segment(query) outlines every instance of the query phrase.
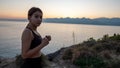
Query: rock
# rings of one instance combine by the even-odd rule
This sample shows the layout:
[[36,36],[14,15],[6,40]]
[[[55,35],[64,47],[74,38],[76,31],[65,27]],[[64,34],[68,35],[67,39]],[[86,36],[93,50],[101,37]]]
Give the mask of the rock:
[[1,61],[0,66],[0,68],[17,68],[15,64],[15,58],[5,58],[1,57],[3,58],[0,57],[0,63]]
[[53,53],[46,55],[48,58],[48,60],[53,61],[53,59],[59,55],[60,55],[61,51],[62,51],[66,48],[61,48],[61,49]]
[[71,48],[72,47],[65,47],[67,48],[62,48],[59,50],[53,53],[47,55],[47,56],[52,63],[51,66],[51,68],[78,68],[78,67],[72,64],[71,60],[63,60],[62,56],[63,56],[65,51]]

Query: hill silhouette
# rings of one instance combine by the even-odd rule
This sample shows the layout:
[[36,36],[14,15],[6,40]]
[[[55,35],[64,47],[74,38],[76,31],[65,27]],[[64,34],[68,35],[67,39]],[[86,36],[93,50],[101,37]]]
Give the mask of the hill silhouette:
[[71,18],[67,17],[65,18],[47,18],[42,21],[46,22],[50,22],[54,23],[52,22],[57,23],[64,23],[77,24],[86,24],[99,25],[111,25],[120,26],[120,18],[103,18],[105,17],[100,18],[96,18],[92,19],[83,17],[84,18]]

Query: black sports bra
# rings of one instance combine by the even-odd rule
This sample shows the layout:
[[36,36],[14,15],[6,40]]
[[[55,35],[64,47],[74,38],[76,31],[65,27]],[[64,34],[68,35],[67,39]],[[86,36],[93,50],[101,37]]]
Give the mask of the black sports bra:
[[43,37],[36,35],[38,34],[35,34],[31,28],[27,27],[25,27],[31,30],[34,37],[32,41],[31,42],[30,49],[32,49],[36,47],[40,44],[41,44],[42,38]]

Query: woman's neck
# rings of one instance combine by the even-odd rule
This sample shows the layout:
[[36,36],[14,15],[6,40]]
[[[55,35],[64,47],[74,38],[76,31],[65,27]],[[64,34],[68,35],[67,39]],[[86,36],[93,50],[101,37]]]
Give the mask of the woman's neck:
[[27,26],[28,27],[33,30],[36,31],[37,29],[37,27],[29,23]]

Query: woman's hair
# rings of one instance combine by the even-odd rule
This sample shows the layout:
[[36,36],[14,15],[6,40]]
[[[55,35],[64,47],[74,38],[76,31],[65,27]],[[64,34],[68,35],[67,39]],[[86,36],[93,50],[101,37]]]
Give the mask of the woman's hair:
[[37,11],[38,11],[43,14],[41,9],[36,7],[33,7],[29,9],[28,14],[28,21],[29,19],[33,14],[34,13]]

